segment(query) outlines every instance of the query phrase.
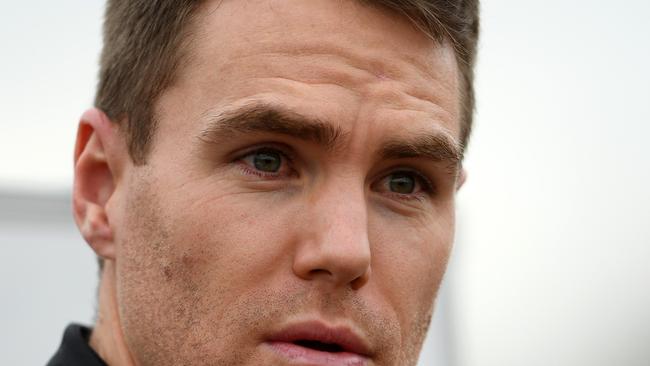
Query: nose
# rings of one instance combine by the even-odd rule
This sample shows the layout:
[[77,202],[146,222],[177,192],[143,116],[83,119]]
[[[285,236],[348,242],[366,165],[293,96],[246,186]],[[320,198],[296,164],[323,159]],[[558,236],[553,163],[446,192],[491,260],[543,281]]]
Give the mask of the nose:
[[335,287],[348,286],[357,291],[367,283],[370,277],[371,267],[371,255],[369,239],[366,201],[363,189],[357,191],[335,192],[321,192],[316,200],[312,200],[306,207],[301,227],[302,233],[298,242],[293,263],[293,271],[299,277],[305,280],[323,282]]

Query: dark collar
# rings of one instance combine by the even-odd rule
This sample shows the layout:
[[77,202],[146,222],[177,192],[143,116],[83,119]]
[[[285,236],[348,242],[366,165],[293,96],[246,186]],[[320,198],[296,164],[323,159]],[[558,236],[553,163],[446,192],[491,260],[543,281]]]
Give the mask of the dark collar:
[[71,324],[66,329],[60,347],[52,358],[46,366],[108,366],[88,344],[91,329],[77,324]]

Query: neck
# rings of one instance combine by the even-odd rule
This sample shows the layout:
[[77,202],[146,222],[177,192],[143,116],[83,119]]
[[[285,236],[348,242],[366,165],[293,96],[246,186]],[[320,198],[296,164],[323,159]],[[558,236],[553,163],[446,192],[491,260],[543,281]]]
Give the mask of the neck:
[[99,294],[98,315],[90,339],[89,344],[108,365],[125,365],[133,366],[135,363],[128,350],[124,337],[120,320],[116,298],[115,273],[115,266],[113,261],[106,260],[101,275]]

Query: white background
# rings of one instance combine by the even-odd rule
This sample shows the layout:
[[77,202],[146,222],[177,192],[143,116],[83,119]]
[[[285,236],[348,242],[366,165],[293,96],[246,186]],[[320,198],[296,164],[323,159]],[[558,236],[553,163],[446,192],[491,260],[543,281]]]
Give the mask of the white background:
[[[470,178],[459,195],[459,233],[441,308],[434,324],[435,332],[423,354],[421,365],[483,366],[554,365],[650,366],[650,145],[650,119],[647,112],[650,105],[650,5],[647,1],[551,0],[546,2],[483,0],[482,35],[477,73],[478,113],[466,163]],[[92,322],[96,269],[91,252],[83,244],[69,217],[59,214],[70,212],[65,192],[69,191],[72,169],[71,160],[76,123],[83,110],[92,104],[100,45],[102,1],[76,0],[19,2],[0,0],[0,285],[2,300],[0,304],[0,365],[43,364],[56,347],[65,324],[70,321]]]

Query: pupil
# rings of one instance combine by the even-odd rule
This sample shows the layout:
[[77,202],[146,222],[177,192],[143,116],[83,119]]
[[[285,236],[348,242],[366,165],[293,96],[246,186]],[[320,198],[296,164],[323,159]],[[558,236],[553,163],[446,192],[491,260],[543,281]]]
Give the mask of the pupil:
[[390,190],[396,193],[405,194],[409,194],[414,192],[415,186],[415,181],[413,177],[406,174],[401,174],[400,173],[391,175],[389,184]]
[[261,171],[268,172],[276,172],[280,169],[281,163],[281,158],[278,153],[270,152],[258,152],[254,158],[254,164],[255,168]]

